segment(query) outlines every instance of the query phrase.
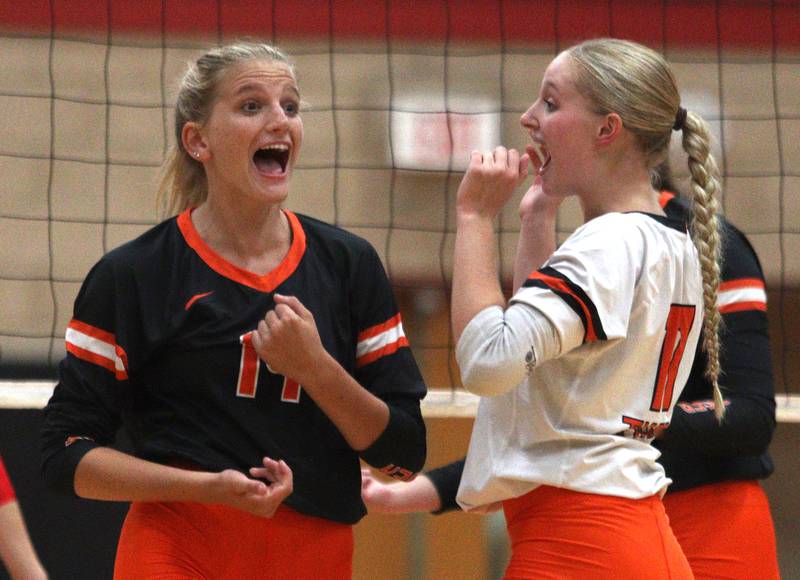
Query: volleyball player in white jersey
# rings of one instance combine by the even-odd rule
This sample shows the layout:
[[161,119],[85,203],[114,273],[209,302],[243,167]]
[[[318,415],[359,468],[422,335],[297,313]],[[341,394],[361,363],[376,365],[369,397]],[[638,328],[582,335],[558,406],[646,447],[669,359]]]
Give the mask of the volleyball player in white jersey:
[[[636,43],[606,39],[585,42],[560,54],[546,69],[539,96],[521,122],[543,154],[538,163],[533,144],[525,155],[501,147],[488,154],[474,153],[458,193],[452,312],[457,357],[465,388],[482,396],[457,500],[467,511],[485,511],[502,503],[513,548],[507,578],[605,578],[644,574],[649,578],[690,578],[692,573],[669,526],[660,498],[669,482],[649,441],[669,423],[674,403],[688,376],[702,325],[709,373],[719,404],[716,294],[719,275],[714,193],[719,189],[706,125],[698,116],[682,108],[673,73],[660,55]],[[682,132],[693,182],[694,216],[691,236],[682,223],[665,217],[650,175],[665,157],[673,128]],[[517,291],[507,304],[498,281],[493,221],[527,172],[528,156],[537,167],[537,181],[520,206],[522,224],[515,269]],[[574,195],[580,200],[585,222],[556,251],[546,223],[563,197]]]

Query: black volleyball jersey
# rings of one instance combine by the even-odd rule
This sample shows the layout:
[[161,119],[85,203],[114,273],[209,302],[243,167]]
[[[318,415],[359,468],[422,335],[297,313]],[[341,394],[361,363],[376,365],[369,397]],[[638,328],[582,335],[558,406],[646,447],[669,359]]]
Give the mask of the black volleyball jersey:
[[418,403],[427,391],[406,339],[391,288],[377,253],[365,240],[331,225],[285,210],[293,232],[290,252],[276,269],[262,277],[237,267],[222,259],[198,236],[188,210],[105,255],[89,273],[76,299],[74,314],[66,333],[67,355],[61,364],[59,381],[45,411],[43,431],[44,471],[48,480],[72,491],[76,463],[94,445],[109,445],[124,422],[137,456],[160,463],[186,462],[213,471],[232,468],[245,472],[265,456],[285,460],[294,472],[294,490],[285,503],[302,513],[347,523],[358,521],[366,512],[360,497],[359,454],[350,448],[335,426],[292,378],[273,374],[254,352],[249,334],[274,304],[273,293],[295,296],[312,312],[324,347],[362,386],[390,405],[390,424],[374,444],[360,454],[365,461],[394,477],[407,478],[422,468],[425,458],[425,429]]
[[[768,449],[776,424],[772,363],[768,330],[766,283],[757,255],[744,234],[720,215],[722,246],[722,266],[718,305],[722,318],[720,333],[720,364],[723,371],[719,381],[726,404],[726,415],[720,425],[715,417],[710,384],[704,375],[707,358],[699,342],[690,376],[675,408],[669,430],[653,444],[663,452],[659,460],[674,482],[668,490],[673,492],[722,481],[767,478],[775,470]],[[660,201],[667,215],[690,220],[691,212],[688,202],[664,191]]]

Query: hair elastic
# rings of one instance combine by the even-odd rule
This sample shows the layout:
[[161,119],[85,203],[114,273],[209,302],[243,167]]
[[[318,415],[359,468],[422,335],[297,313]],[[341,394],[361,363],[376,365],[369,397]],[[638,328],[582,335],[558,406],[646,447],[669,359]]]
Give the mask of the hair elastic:
[[673,127],[673,130],[680,131],[684,128],[687,115],[687,110],[684,108],[679,106]]

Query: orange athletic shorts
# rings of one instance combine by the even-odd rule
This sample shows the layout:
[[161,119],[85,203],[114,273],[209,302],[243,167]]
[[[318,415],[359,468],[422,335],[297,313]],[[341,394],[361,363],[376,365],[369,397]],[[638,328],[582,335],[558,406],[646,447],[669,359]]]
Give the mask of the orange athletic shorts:
[[665,494],[664,503],[672,528],[688,559],[696,578],[732,579],[751,578],[766,580],[779,578],[774,527],[766,495],[757,480],[725,482],[705,485],[693,489]]
[[271,519],[261,518],[224,505],[173,502],[133,502],[124,522],[117,551],[114,578],[118,580],[167,579],[300,579],[304,578],[335,579],[350,579],[352,575],[353,539],[352,526],[300,514],[282,504]]
[[660,497],[652,496],[639,500],[579,492],[548,486],[540,486],[525,495],[502,502],[511,543],[511,558],[505,574],[505,579],[598,579],[635,578],[683,580],[692,578],[691,569],[670,527]]

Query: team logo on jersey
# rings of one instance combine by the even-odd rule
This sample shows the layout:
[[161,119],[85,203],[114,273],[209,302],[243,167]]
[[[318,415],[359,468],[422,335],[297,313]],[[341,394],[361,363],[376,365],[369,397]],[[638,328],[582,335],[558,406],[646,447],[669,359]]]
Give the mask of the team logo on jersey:
[[400,467],[393,464],[389,464],[384,467],[379,469],[380,472],[388,476],[393,478],[402,480],[407,481],[413,478],[414,473],[406,469]]
[[200,293],[193,296],[187,301],[183,310],[187,311],[199,300],[203,298],[211,295],[215,292],[212,291]]
[[79,440],[84,440],[93,441],[93,439],[89,437],[85,436],[68,436],[65,441],[64,446],[67,447]]
[[[677,404],[682,410],[688,414],[702,413],[712,411],[715,409],[715,404],[713,400],[698,400],[700,401],[687,402],[679,401]],[[726,407],[730,405],[730,401],[725,398],[724,403]]]
[[657,423],[634,418],[623,415],[622,422],[629,426],[628,428],[618,434],[631,438],[649,441],[653,439],[669,426],[669,422],[663,422]]

